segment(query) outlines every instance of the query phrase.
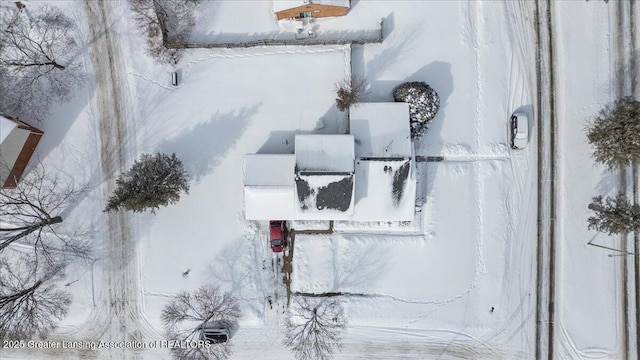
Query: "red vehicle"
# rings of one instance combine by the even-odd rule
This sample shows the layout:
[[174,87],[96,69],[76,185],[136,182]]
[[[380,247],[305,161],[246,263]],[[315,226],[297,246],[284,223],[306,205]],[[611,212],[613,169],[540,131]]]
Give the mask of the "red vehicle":
[[285,222],[281,220],[270,220],[270,243],[272,251],[277,253],[282,252],[286,244],[286,229]]

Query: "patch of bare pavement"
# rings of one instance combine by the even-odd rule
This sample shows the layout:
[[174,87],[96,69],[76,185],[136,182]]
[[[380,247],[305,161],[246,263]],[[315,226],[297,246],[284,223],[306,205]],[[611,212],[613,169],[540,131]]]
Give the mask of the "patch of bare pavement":
[[[127,124],[131,119],[121,91],[126,88],[121,77],[122,61],[114,39],[112,13],[112,3],[103,0],[97,1],[87,0],[85,4],[91,32],[90,52],[95,74],[97,115],[99,119],[99,124],[101,147],[101,164],[104,180],[103,194],[105,201],[115,188],[115,178],[126,168],[127,150]],[[130,226],[130,220],[124,212],[106,213],[107,219],[106,250],[107,259],[103,266],[102,282],[103,288],[97,291],[99,298],[93,315],[86,327],[86,336],[91,340],[114,341],[143,341],[141,326],[140,286],[138,280],[139,266]],[[127,349],[115,349],[111,356],[130,359],[137,357]]]

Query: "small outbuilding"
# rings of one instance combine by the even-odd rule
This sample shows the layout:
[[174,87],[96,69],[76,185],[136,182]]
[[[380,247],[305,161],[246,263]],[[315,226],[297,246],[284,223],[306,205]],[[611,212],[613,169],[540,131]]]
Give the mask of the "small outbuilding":
[[278,20],[293,18],[298,19],[342,16],[346,15],[350,7],[350,0],[274,0],[273,3],[275,13]]
[[0,183],[3,188],[15,188],[20,180],[43,134],[42,131],[19,120],[6,115],[0,115]]

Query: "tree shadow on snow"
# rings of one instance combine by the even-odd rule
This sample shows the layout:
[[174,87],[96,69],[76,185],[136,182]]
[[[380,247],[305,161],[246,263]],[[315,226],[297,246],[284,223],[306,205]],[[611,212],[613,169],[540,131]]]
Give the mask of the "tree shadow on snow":
[[237,141],[247,128],[256,114],[261,104],[250,107],[245,107],[236,111],[223,114],[217,113],[211,117],[210,121],[196,125],[191,129],[174,138],[160,144],[159,151],[170,154],[175,153],[183,162],[186,170],[197,183],[205,176],[211,173]]
[[239,244],[244,244],[245,239],[241,238],[236,241],[221,248],[216,257],[211,261],[206,270],[206,278],[210,279],[212,283],[223,284],[231,293],[244,295],[247,290],[253,286],[251,276],[249,269],[250,265],[248,261],[245,257],[250,250],[243,246],[239,246]]
[[388,270],[388,252],[386,244],[371,242],[350,242],[344,253],[340,253],[341,246],[334,246],[334,263],[342,264],[334,269],[334,278],[333,289],[337,291],[358,292],[367,291],[372,288],[381,277]]

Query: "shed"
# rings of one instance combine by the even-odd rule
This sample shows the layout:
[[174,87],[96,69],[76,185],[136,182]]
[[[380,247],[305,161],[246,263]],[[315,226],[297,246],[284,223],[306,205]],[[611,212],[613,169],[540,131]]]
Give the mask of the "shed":
[[15,188],[20,180],[43,134],[42,131],[19,120],[6,115],[0,115],[0,184],[2,184],[2,188]]
[[350,0],[274,0],[273,5],[274,11],[278,20],[293,18],[317,18],[338,16],[342,16],[346,15],[350,7]]

